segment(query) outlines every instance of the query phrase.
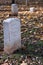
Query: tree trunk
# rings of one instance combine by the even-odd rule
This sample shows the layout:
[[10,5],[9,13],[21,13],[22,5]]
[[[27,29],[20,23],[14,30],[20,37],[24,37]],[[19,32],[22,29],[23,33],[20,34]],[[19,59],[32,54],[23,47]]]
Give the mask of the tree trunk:
[[27,5],[27,0],[26,1],[26,7]]
[[15,0],[12,0],[12,4],[15,4]]

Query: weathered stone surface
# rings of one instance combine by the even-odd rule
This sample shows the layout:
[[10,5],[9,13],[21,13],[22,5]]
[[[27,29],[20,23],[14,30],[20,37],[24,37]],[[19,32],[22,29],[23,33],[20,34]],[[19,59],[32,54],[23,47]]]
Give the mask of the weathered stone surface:
[[12,4],[11,7],[11,11],[14,16],[16,14],[17,16],[18,12],[18,6],[16,4]]
[[3,24],[4,32],[4,51],[9,54],[13,52],[15,50],[16,50],[21,47],[21,38],[20,25],[20,20],[17,18],[11,18],[4,20]]

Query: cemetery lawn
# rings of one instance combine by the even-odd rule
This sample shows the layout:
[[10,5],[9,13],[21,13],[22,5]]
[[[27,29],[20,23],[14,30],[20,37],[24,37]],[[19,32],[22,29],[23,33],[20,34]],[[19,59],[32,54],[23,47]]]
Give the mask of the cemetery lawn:
[[[18,14],[18,18],[22,19],[21,20],[21,38],[22,48],[19,50],[18,50],[12,54],[10,56],[10,59],[15,59],[13,58],[18,59],[22,56],[22,55],[26,56],[24,55],[29,55],[34,58],[35,58],[35,61],[33,60],[35,63],[35,65],[43,65],[43,9],[39,8],[39,11],[37,11],[33,13],[27,12],[29,11],[21,11],[23,12],[20,11]],[[3,19],[9,18],[9,15],[8,14],[12,12],[10,10],[5,12],[3,12],[5,11],[1,12],[0,17],[1,15],[0,24],[3,26],[2,24],[3,22],[2,23]],[[4,32],[2,31],[0,32],[0,39],[1,39],[0,44],[1,42],[0,46],[1,50],[4,46],[3,43],[3,34],[2,33]],[[9,55],[5,54],[4,53],[3,51],[2,53],[0,53],[2,57],[0,60],[0,62],[4,62],[2,61],[8,58],[6,57],[9,57]],[[19,10],[21,10],[24,8],[20,7],[19,6]],[[39,59],[41,62],[41,64],[38,63]],[[10,9],[11,8],[7,7],[6,9]],[[38,60],[36,60],[36,57],[38,57]],[[3,31],[3,28],[1,28],[2,29]],[[25,10],[25,8],[23,9]],[[27,9],[28,9],[28,8],[27,7]],[[41,10],[40,11],[40,9],[41,9]],[[2,37],[2,40],[1,38]],[[2,44],[2,45],[1,46],[1,44]],[[20,60],[18,60],[18,61],[19,61]],[[1,35],[1,34],[2,34],[2,35]]]
[[[39,44],[30,44],[26,43],[25,46],[26,46],[25,49],[23,48],[16,51],[12,54],[8,55],[3,53],[2,56],[1,60],[0,58],[0,63],[4,62],[2,61],[5,60],[6,60],[9,56],[10,60],[15,59],[17,59],[20,64],[20,60],[21,56],[25,56],[23,57],[30,55],[28,56],[32,56],[30,57],[36,59],[31,61],[36,63],[32,63],[32,65],[34,64],[37,65],[43,65],[43,41],[38,41],[37,43]],[[40,59],[40,64],[39,62]]]

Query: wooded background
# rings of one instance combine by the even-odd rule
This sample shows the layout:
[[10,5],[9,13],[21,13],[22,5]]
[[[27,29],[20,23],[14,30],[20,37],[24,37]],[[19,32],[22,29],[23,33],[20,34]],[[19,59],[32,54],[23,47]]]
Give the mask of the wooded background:
[[[43,0],[27,0],[28,2],[29,5],[30,3],[33,4],[41,4],[42,5],[43,4]],[[0,0],[0,5],[3,4],[11,4],[12,2],[12,0]],[[14,1],[18,4],[25,4],[25,2],[26,0],[16,0]]]

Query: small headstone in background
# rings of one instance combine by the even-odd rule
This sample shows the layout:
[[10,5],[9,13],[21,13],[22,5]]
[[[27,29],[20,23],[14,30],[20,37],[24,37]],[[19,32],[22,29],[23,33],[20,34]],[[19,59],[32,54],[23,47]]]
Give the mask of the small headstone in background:
[[35,7],[30,7],[30,12],[35,12]]
[[28,64],[23,61],[20,65],[26,65]]
[[12,3],[11,8],[12,15],[18,15],[18,8],[17,4],[13,4]]
[[20,48],[21,48],[21,35],[20,26],[21,28],[20,23],[20,19],[16,18],[9,18],[3,21],[4,34],[4,51],[8,54],[12,53],[16,50]]

